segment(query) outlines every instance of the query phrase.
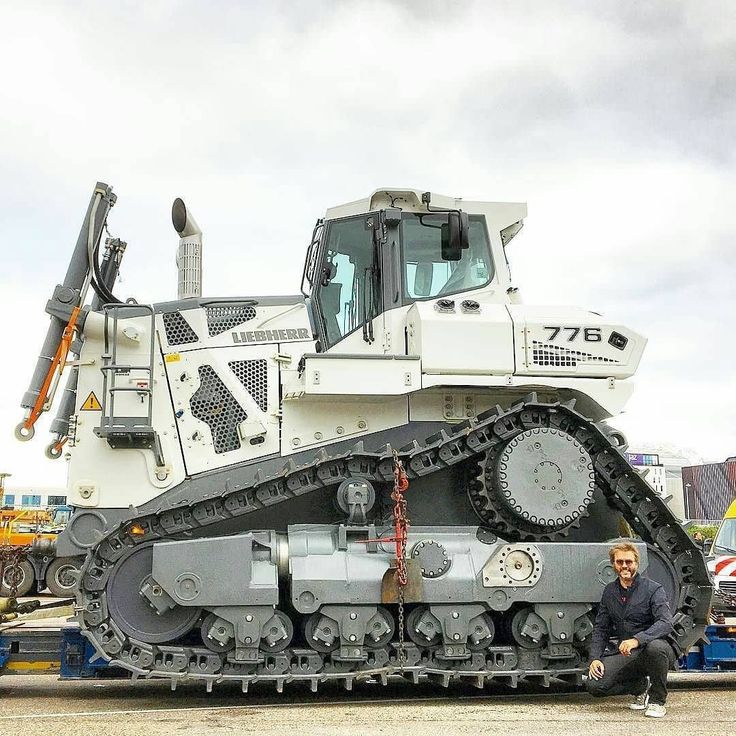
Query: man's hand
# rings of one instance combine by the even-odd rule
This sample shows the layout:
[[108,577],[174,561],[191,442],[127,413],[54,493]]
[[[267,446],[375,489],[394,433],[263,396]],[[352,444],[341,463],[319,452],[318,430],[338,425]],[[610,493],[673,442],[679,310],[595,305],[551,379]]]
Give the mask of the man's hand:
[[592,661],[589,667],[589,675],[592,679],[597,680],[603,677],[604,671],[604,663],[600,660],[597,659]]
[[619,646],[619,651],[622,655],[626,656],[630,655],[632,650],[640,646],[639,642],[636,638],[633,638],[622,641]]

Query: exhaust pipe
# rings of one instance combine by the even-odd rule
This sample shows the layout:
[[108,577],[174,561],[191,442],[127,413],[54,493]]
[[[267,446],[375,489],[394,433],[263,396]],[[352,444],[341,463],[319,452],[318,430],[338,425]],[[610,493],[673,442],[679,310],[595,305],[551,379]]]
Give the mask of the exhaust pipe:
[[172,206],[172,223],[180,238],[176,260],[178,272],[178,299],[184,299],[202,296],[202,232],[181,198],[176,198]]

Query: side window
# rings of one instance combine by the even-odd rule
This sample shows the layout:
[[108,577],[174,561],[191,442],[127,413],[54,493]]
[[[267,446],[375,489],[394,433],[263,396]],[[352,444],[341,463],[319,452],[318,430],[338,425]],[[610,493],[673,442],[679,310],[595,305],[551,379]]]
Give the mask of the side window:
[[366,215],[360,217],[334,221],[328,224],[325,243],[319,275],[319,285],[317,298],[327,340],[327,347],[335,344],[380,312],[380,293],[374,262],[373,232],[366,225]]
[[481,287],[487,284],[493,276],[493,268],[484,217],[472,214],[469,218],[469,237],[470,247],[462,253],[461,259],[456,261],[445,260],[442,256],[442,228],[447,226],[447,216],[440,214],[411,214],[405,213],[402,217],[401,225],[404,295],[406,301],[443,296]]

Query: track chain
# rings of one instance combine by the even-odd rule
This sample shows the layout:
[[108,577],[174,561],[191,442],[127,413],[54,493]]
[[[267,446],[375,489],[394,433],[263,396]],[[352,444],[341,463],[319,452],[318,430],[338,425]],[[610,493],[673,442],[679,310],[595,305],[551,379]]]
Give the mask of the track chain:
[[[299,466],[289,460],[280,472],[270,477],[257,477],[251,487],[227,488],[220,494],[192,504],[184,504],[126,520],[89,551],[81,571],[77,595],[79,627],[95,648],[98,656],[141,677],[168,677],[174,686],[180,680],[202,680],[210,690],[214,682],[238,680],[245,691],[252,682],[273,681],[280,690],[285,682],[308,681],[314,690],[319,682],[338,680],[350,688],[355,680],[373,678],[383,681],[389,676],[398,673],[416,680],[427,675],[447,685],[451,679],[470,679],[481,687],[486,680],[503,678],[514,686],[521,678],[549,684],[550,677],[579,681],[584,670],[579,664],[556,670],[553,663],[510,669],[498,665],[491,646],[484,655],[475,654],[469,671],[450,663],[435,661],[431,652],[420,653],[402,668],[394,645],[372,652],[370,663],[345,665],[310,649],[288,649],[278,654],[268,654],[259,666],[229,663],[225,654],[213,652],[203,646],[155,645],[137,641],[121,632],[107,611],[106,584],[117,561],[138,543],[181,538],[195,530],[250,513],[356,476],[382,484],[392,483],[394,467],[393,448],[388,445],[377,452],[367,452],[360,441],[349,451],[333,455],[321,449],[310,463]],[[498,407],[451,429],[397,450],[410,480],[470,461],[481,464],[485,456],[520,432],[537,427],[554,427],[577,438],[593,459],[597,487],[644,541],[657,547],[672,564],[680,592],[674,615],[674,635],[682,652],[703,638],[713,588],[701,553],[655,492],[608,440],[604,431],[575,411],[572,403],[541,403],[533,393],[507,410]],[[513,527],[508,518],[496,517],[478,498],[478,485],[470,483],[470,500],[492,528],[508,539],[532,539],[546,541],[566,535],[565,530],[540,536]],[[504,647],[521,654],[518,647]]]

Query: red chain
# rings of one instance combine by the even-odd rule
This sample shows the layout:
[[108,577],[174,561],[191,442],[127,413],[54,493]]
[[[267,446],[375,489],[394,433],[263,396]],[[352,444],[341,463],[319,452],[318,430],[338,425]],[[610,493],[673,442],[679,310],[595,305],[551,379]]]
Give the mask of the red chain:
[[397,576],[398,583],[402,587],[407,586],[408,578],[406,564],[406,551],[409,523],[407,516],[407,502],[405,494],[409,486],[409,481],[402,463],[398,458],[398,454],[394,450],[394,487],[391,497],[394,501],[394,508],[393,512],[395,533],[394,537],[396,552]]

